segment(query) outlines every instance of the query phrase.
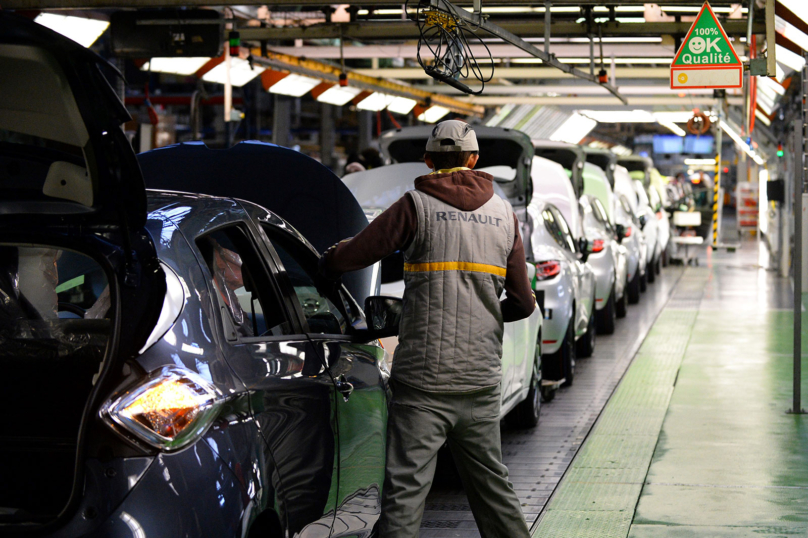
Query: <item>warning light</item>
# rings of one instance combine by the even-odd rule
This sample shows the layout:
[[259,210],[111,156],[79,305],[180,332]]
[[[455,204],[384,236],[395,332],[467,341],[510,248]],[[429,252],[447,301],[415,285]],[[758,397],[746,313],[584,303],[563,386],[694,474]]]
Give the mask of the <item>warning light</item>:
[[347,87],[348,85],[348,81],[347,76],[344,72],[339,74],[338,82],[339,86],[343,87]]
[[725,174],[729,173],[729,167],[724,167],[723,169],[723,173]]
[[608,83],[608,76],[606,71],[602,69],[598,72],[598,79],[599,83],[604,84]]
[[777,157],[783,157],[784,155],[783,145],[782,144],[778,144],[777,153]]
[[240,35],[238,31],[230,31],[228,36],[229,44],[229,53],[231,57],[238,57],[240,52]]

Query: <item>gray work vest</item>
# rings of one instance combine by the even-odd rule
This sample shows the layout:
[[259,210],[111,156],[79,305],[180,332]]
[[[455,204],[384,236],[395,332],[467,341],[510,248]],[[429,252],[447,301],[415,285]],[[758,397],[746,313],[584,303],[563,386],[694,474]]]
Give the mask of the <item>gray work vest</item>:
[[395,351],[391,376],[396,380],[422,390],[437,392],[470,392],[498,384],[501,380],[503,321],[500,305],[500,296],[504,286],[508,256],[513,247],[514,231],[513,211],[509,203],[495,195],[478,210],[462,211],[418,190],[408,192],[414,203],[418,218],[417,234],[404,254],[405,261],[403,307],[398,346]]

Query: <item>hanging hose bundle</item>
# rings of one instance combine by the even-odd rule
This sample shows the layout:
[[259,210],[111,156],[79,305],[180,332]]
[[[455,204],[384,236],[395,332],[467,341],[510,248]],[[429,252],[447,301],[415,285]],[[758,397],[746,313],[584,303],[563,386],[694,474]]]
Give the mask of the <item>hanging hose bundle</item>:
[[[435,79],[445,83],[467,94],[480,95],[483,91],[486,83],[492,79],[494,73],[493,58],[488,47],[474,31],[478,28],[458,17],[455,13],[456,7],[446,0],[438,0],[434,5],[427,0],[419,0],[413,19],[418,26],[420,36],[417,47],[417,60],[426,73]],[[478,43],[484,47],[488,54],[489,69],[484,73],[470,46],[469,41]],[[476,92],[458,79],[474,78],[483,86]]]

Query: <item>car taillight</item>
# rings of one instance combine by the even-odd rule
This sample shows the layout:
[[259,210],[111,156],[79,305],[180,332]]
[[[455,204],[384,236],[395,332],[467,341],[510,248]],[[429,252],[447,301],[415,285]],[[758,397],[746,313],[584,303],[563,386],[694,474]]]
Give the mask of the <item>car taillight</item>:
[[604,240],[600,239],[594,239],[592,243],[592,252],[594,253],[601,252],[604,248]]
[[181,449],[202,437],[219,412],[223,399],[221,392],[196,373],[176,366],[167,366],[153,373],[144,381],[106,404],[101,411],[101,416],[114,427],[118,425],[155,448],[169,452]]
[[630,237],[632,233],[632,228],[631,226],[627,226],[626,228],[625,226],[624,237]]
[[539,262],[535,264],[537,271],[536,276],[536,280],[541,281],[551,278],[559,274],[561,270],[561,263],[558,261],[553,260],[549,261]]
[[663,218],[662,212],[661,211],[657,211],[659,212],[656,212],[656,216],[658,220],[662,220]]

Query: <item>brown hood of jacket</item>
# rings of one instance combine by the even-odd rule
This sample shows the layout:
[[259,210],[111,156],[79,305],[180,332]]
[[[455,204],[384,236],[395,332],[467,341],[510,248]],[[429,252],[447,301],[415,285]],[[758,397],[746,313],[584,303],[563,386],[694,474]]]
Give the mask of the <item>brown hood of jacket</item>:
[[485,172],[470,170],[461,170],[448,173],[424,175],[415,180],[415,188],[463,211],[474,211],[486,203],[493,195],[493,176]]

